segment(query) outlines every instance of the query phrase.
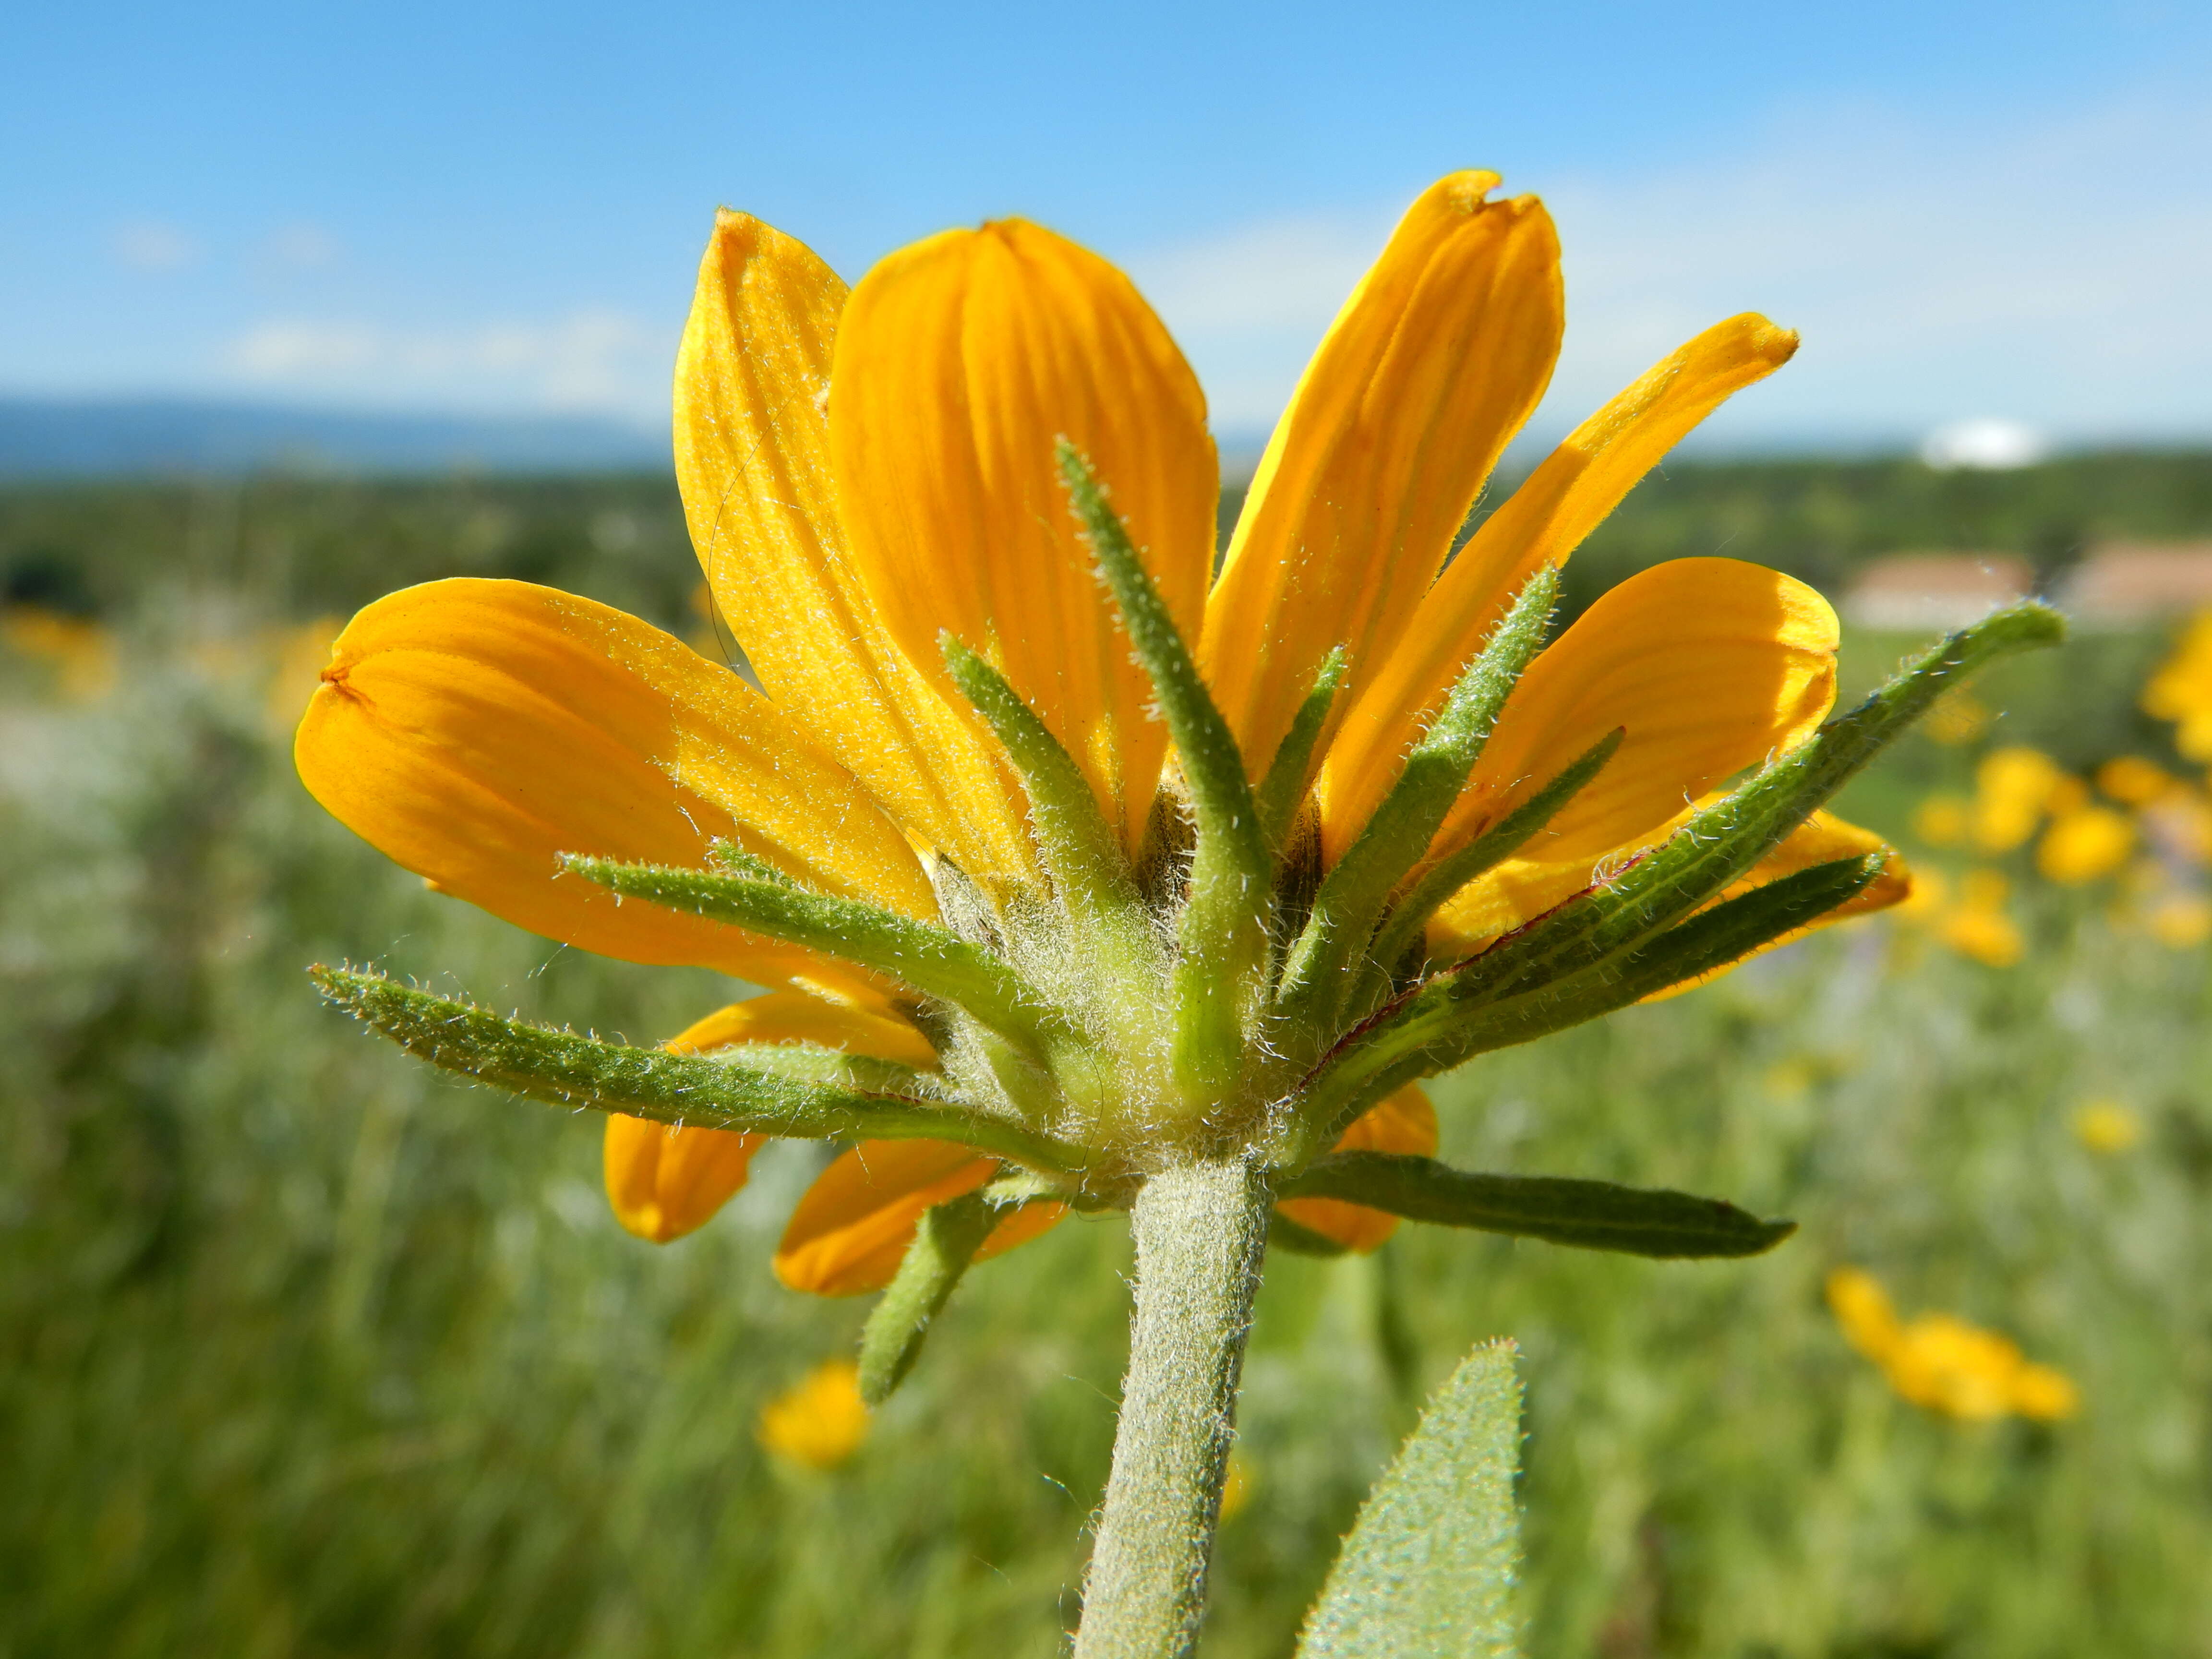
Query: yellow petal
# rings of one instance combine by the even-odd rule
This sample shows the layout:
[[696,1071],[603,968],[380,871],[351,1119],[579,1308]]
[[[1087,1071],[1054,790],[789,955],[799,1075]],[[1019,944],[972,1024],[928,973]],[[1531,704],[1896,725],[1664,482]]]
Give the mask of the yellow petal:
[[1005,1214],[976,1252],[976,1261],[993,1258],[1042,1235],[1066,1218],[1069,1212],[1066,1204],[1048,1200],[1032,1200]]
[[295,738],[295,763],[311,793],[350,829],[440,888],[546,938],[635,962],[705,965],[768,983],[803,975],[821,957],[697,918],[617,897],[556,868],[561,851],[700,867],[714,837],[727,837],[807,884],[923,917],[935,915],[933,895],[908,843],[850,778],[731,672],[624,613],[552,590],[518,582],[458,580],[409,588],[365,608],[342,634]]
[[1468,171],[1440,179],[1410,208],[1381,256],[1344,306],[1307,369],[1263,456],[1208,607],[1202,662],[1255,778],[1267,768],[1321,661],[1339,643],[1347,647],[1354,686],[1371,679],[1422,600],[1498,454],[1540,399],[1557,355],[1564,317],[1556,234],[1547,213],[1534,197],[1488,202],[1497,175]]
[[[776,1275],[788,1288],[833,1297],[879,1290],[891,1280],[927,1209],[982,1186],[1000,1168],[996,1161],[964,1146],[933,1140],[865,1141],[840,1155],[813,1183],[794,1210],[773,1261]],[[1064,1205],[1039,1200],[1005,1215],[977,1251],[976,1260],[988,1259],[1043,1233],[1066,1215]]]
[[1795,353],[1797,336],[1747,313],[1715,325],[1661,362],[1575,431],[1485,522],[1421,604],[1421,621],[1366,680],[1330,751],[1329,765],[1347,810],[1370,809],[1395,775],[1404,754],[1530,574],[1544,563],[1560,564],[1673,445],[1729,396],[1771,372]]
[[[1437,1119],[1431,1101],[1419,1085],[1407,1085],[1395,1091],[1350,1125],[1332,1151],[1373,1151],[1428,1157],[1436,1152],[1438,1139]],[[1367,1253],[1379,1248],[1397,1229],[1401,1218],[1365,1206],[1333,1199],[1287,1199],[1276,1206],[1279,1214],[1354,1251]]]
[[828,1001],[816,986],[805,991],[775,992],[727,1006],[702,1018],[664,1045],[676,1054],[706,1054],[741,1043],[807,1043],[927,1070],[937,1069],[938,1054],[925,1036],[878,990],[854,983],[851,1000]]
[[703,1225],[744,1183],[750,1156],[765,1136],[691,1126],[680,1128],[615,1113],[608,1117],[603,1146],[604,1178],[609,1201],[619,1223],[632,1234],[658,1243],[667,1243]]
[[[1523,851],[1523,861],[1584,863],[1651,835],[1718,783],[1810,736],[1832,706],[1838,627],[1832,611],[1814,590],[1784,574],[1735,560],[1705,558],[1673,561],[1641,572],[1607,592],[1532,664],[1514,691],[1432,850],[1462,847],[1616,728],[1626,733],[1607,766]],[[1324,780],[1324,830],[1332,848],[1348,842],[1374,803],[1332,775]]]
[[[629,1231],[657,1243],[667,1243],[700,1227],[744,1184],[750,1153],[765,1136],[694,1126],[673,1127],[615,1113],[609,1118],[603,1150],[605,1182],[616,1217]],[[702,1054],[745,1043],[804,1042],[933,1069],[937,1057],[925,1037],[877,989],[854,977],[811,992],[774,992],[724,1007],[704,1018],[662,1046],[673,1054]]]
[[675,460],[691,538],[718,606],[763,685],[788,715],[864,783],[903,825],[984,882],[1028,876],[1031,855],[1013,785],[971,714],[944,698],[886,634],[847,556],[829,445],[827,398],[836,325],[848,295],[844,283],[808,248],[750,216],[722,211],[705,256],[675,372]]
[[884,1287],[894,1275],[922,1215],[928,1208],[982,1186],[998,1168],[995,1161],[967,1146],[934,1140],[865,1141],[842,1154],[822,1173],[796,1206],[773,1261],[776,1275],[789,1288],[826,1296],[854,1295]]
[[1016,219],[932,238],[886,258],[854,289],[836,339],[829,424],[852,556],[895,640],[934,674],[944,629],[986,655],[1026,698],[1084,769],[1109,818],[1134,847],[1145,827],[1167,740],[1165,728],[1149,711],[1153,695],[1097,578],[1057,471],[1054,446],[1064,435],[1085,454],[1106,484],[1177,624],[1194,637],[1212,561],[1218,468],[1198,384],[1164,329],[1126,277],[1105,261],[1042,228]]

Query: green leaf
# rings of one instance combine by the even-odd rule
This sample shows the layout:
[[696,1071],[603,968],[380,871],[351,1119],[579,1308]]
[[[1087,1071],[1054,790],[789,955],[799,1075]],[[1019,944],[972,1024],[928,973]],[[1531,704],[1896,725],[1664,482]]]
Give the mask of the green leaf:
[[522,1095],[568,1106],[615,1111],[673,1125],[694,1125],[809,1139],[935,1139],[965,1144],[1042,1170],[1079,1171],[1090,1157],[1083,1148],[1041,1135],[1006,1120],[965,1112],[902,1094],[869,1094],[702,1057],[618,1044],[499,1016],[476,1006],[408,988],[379,975],[318,965],[309,974],[326,999],[434,1065]]
[[997,1209],[980,1190],[957,1197],[926,1211],[895,1276],[870,1314],[860,1342],[859,1387],[864,1401],[872,1407],[889,1398],[918,1358],[928,1330],[999,1219]]
[[1126,856],[1087,780],[1064,746],[1014,688],[984,659],[947,633],[940,636],[939,646],[953,683],[998,737],[1022,779],[1045,865],[1079,908],[1094,913],[1136,910],[1139,902]]
[[924,994],[959,1007],[991,1029],[1039,1056],[1056,1044],[1081,1039],[1042,995],[1000,958],[943,928],[854,901],[805,891],[783,883],[572,854],[561,855],[563,867],[613,891],[813,948],[891,975]]
[[1328,1024],[1342,1000],[1347,963],[1366,945],[1390,892],[1423,857],[1462,790],[1510,693],[1544,640],[1558,592],[1558,571],[1547,564],[1530,578],[1480,651],[1462,673],[1360,834],[1323,880],[1304,928],[1285,963],[1279,1000],[1292,1024]]
[[1514,1489],[1518,1450],[1520,1395],[1512,1343],[1504,1340],[1478,1347],[1431,1400],[1417,1429],[1369,1496],[1304,1627],[1296,1659],[1504,1659],[1516,1651],[1511,1594],[1521,1561]]
[[1273,886],[1272,858],[1241,753],[1170,615],[1088,461],[1063,439],[1057,452],[1063,479],[1139,660],[1151,678],[1191,794],[1197,832],[1179,935],[1181,955],[1173,979],[1178,1015],[1177,1066],[1188,1086],[1203,1094],[1233,1087],[1240,1067],[1245,1005],[1255,993],[1267,949],[1265,915]]
[[1633,1188],[1596,1181],[1467,1172],[1422,1157],[1354,1150],[1327,1156],[1277,1189],[1280,1197],[1324,1197],[1356,1203],[1410,1219],[1541,1240],[1565,1245],[1667,1259],[1743,1257],[1769,1251],[1796,1231],[1795,1222],[1762,1219],[1725,1202],[1667,1190]]

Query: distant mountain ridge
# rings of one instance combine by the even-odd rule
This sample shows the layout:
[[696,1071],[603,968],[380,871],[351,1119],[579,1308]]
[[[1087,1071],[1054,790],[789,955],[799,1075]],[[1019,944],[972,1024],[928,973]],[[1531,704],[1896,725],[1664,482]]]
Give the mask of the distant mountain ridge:
[[610,418],[582,416],[477,416],[392,414],[185,398],[70,399],[0,396],[0,478],[14,479],[191,475],[224,476],[266,472],[409,474],[474,471],[511,473],[669,470],[672,461],[667,435]]

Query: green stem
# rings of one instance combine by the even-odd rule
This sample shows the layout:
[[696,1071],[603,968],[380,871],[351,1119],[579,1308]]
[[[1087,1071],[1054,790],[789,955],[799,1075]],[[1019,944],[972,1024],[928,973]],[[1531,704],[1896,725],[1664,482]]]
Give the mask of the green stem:
[[1181,1659],[1194,1652],[1204,1611],[1206,1574],[1233,1431],[1235,1403],[1252,1304],[1265,1246],[1270,1197],[1260,1170],[1242,1157],[1174,1167],[1149,1178],[1130,1212],[1138,1256],[1131,1351],[1110,1477],[1085,1585],[1074,1659]]

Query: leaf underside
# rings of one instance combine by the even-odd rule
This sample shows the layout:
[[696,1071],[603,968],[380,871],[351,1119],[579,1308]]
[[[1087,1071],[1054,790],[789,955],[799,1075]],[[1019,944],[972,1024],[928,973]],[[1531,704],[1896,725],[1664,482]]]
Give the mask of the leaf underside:
[[1478,1347],[1431,1401],[1416,1431],[1368,1498],[1304,1626],[1296,1659],[1503,1659],[1516,1651],[1510,1595],[1520,1564],[1514,1493],[1521,1397],[1512,1343],[1502,1340]]

